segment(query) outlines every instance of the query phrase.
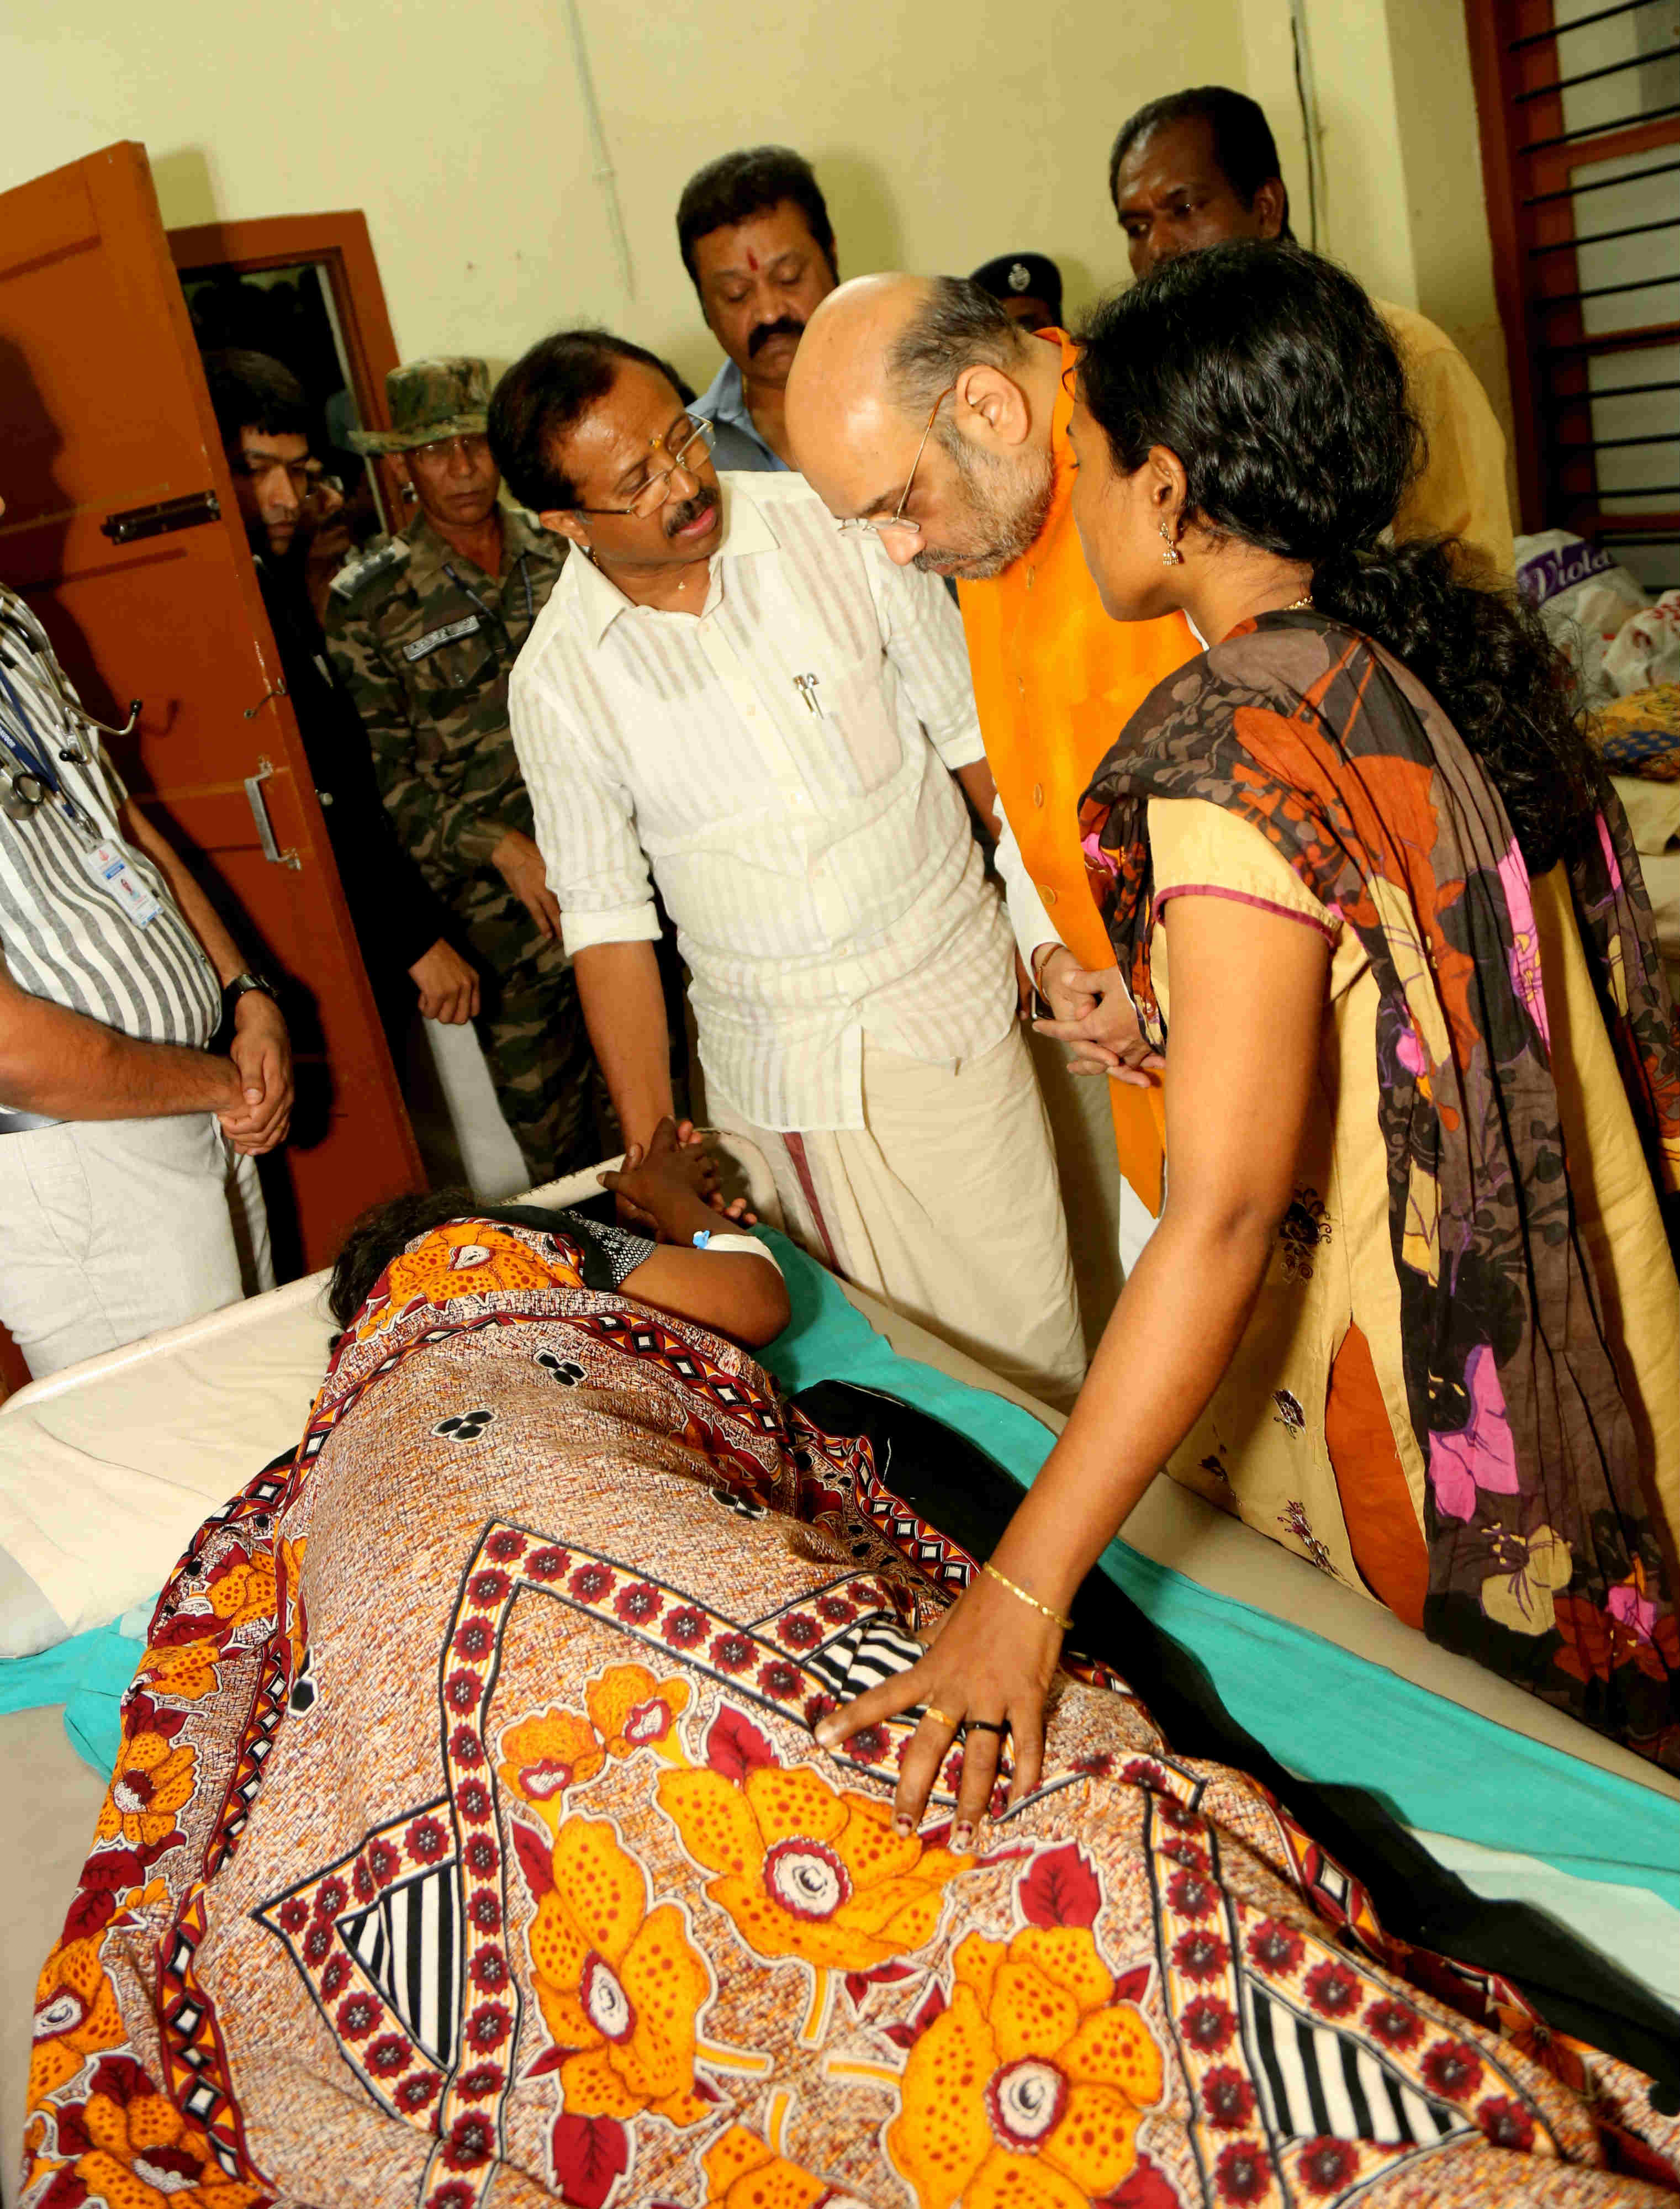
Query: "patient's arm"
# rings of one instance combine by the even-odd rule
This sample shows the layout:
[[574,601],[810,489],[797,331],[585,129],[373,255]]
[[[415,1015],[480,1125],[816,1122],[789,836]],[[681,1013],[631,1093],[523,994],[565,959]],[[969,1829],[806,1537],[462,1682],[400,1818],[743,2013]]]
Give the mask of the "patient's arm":
[[600,1176],[634,1218],[657,1231],[660,1244],[622,1284],[626,1292],[659,1309],[704,1324],[750,1347],[766,1344],[786,1325],[791,1308],[780,1270],[766,1253],[695,1248],[694,1235],[727,1235],[732,1228],[713,1207],[717,1190],[717,1162],[705,1147],[686,1142],[668,1115],[660,1121],[644,1153],[638,1146],[628,1152],[623,1169]]
[[767,1345],[786,1326],[791,1311],[787,1293],[780,1269],[767,1257],[748,1253],[661,1246],[625,1279],[624,1292],[656,1309],[702,1324],[750,1348]]

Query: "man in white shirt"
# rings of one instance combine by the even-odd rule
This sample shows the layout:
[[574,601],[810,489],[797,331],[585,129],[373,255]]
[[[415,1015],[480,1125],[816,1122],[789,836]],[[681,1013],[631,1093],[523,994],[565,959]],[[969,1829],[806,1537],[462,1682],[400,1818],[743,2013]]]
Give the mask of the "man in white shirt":
[[491,447],[515,497],[577,547],[513,671],[510,720],[587,1024],[629,1142],[645,1142],[671,1102],[650,865],[687,960],[711,1119],[766,1150],[792,1232],[833,1268],[1048,1399],[1066,1404],[1084,1373],[1081,1330],[1049,1128],[1021,1032],[1009,930],[974,843],[958,780],[985,812],[992,803],[959,619],[937,580],[893,566],[868,531],[843,532],[795,476],[715,473],[707,425],[688,414],[664,364],[625,341],[584,330],[545,340],[503,377],[490,409]]
[[267,1219],[254,1161],[285,1139],[293,1096],[290,1043],[272,984],[250,972],[201,885],[124,790],[37,618],[21,599],[0,585],[0,1313],[36,1380],[274,1285]]

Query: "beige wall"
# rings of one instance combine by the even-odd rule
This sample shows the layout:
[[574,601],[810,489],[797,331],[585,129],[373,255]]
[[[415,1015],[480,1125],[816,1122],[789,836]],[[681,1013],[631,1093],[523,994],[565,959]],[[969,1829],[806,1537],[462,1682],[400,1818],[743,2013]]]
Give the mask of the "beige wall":
[[[691,170],[729,146],[780,137],[811,155],[832,206],[844,271],[888,266],[964,268],[999,250],[1037,246],[1061,261],[1075,308],[1125,274],[1105,188],[1106,153],[1117,122],[1145,99],[1185,84],[1224,81],[1253,91],[1274,117],[1298,209],[1305,206],[1286,0],[1063,0],[1054,7],[1000,0],[698,0],[642,8],[581,0],[597,89],[626,220],[636,295],[625,296],[589,149],[561,0],[13,0],[0,40],[7,119],[0,185],[20,181],[124,136],[147,143],[170,225],[359,206],[369,218],[401,351],[478,351],[501,361],[564,320],[600,319],[669,352],[698,381],[716,364],[674,245],[674,202]],[[1442,318],[1488,369],[1494,322],[1459,0],[1308,0],[1328,189],[1326,244],[1377,292]]]
[[674,354],[689,375],[709,376],[715,360],[675,247],[674,205],[688,174],[720,150],[773,137],[793,142],[814,160],[836,221],[842,268],[968,267],[1001,250],[1037,246],[1062,261],[1075,303],[1121,276],[1124,264],[1105,190],[1107,147],[1123,116],[1156,93],[1227,74],[1239,45],[1239,0],[1151,0],[1123,17],[1097,0],[1038,8],[1008,0],[702,0],[637,8],[619,0],[581,0],[629,234],[637,296],[625,298],[587,145],[562,0],[14,0],[0,39],[7,120],[0,184],[16,182],[123,136],[148,144],[168,224],[359,206],[369,218],[401,351],[463,350],[506,358],[565,319],[602,319]]
[[[1322,190],[1318,244],[1353,271],[1376,296],[1421,311],[1444,328],[1465,352],[1484,382],[1509,441],[1511,413],[1503,334],[1496,310],[1463,0],[1304,0],[1308,40],[1320,123]],[[1308,237],[1305,146],[1296,91],[1286,0],[1243,0],[1246,89],[1266,107],[1278,137],[1298,235]]]

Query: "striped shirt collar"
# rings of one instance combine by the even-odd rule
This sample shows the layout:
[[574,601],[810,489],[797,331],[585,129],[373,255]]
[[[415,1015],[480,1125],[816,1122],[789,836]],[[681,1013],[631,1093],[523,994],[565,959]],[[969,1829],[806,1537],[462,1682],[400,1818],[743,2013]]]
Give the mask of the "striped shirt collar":
[[[720,563],[778,550],[779,541],[769,520],[751,495],[752,476],[736,473],[719,477],[723,513],[723,537],[709,562],[710,581],[702,614],[714,603]],[[615,620],[624,612],[635,610],[635,604],[587,556],[567,561],[556,594],[568,593],[591,647],[599,647]]]

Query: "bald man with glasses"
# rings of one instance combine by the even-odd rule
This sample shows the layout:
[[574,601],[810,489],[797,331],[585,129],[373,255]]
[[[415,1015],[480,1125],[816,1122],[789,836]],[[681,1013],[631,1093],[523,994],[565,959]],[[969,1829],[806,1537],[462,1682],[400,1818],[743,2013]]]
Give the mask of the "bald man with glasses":
[[665,1014],[653,958],[658,885],[688,966],[710,1120],[752,1139],[768,1156],[792,1232],[832,1268],[1043,1397],[1066,1405],[1083,1376],[1082,1340],[1049,1128],[1020,1027],[1009,929],[976,846],[959,782],[985,814],[992,804],[960,621],[937,580],[894,566],[870,532],[844,532],[796,475],[716,472],[708,426],[689,412],[665,364],[638,347],[597,331],[546,339],[503,378],[489,413],[492,448],[514,494],[575,550],[513,672],[511,725],[590,1032],[629,1143],[646,1142],[671,1105]]

